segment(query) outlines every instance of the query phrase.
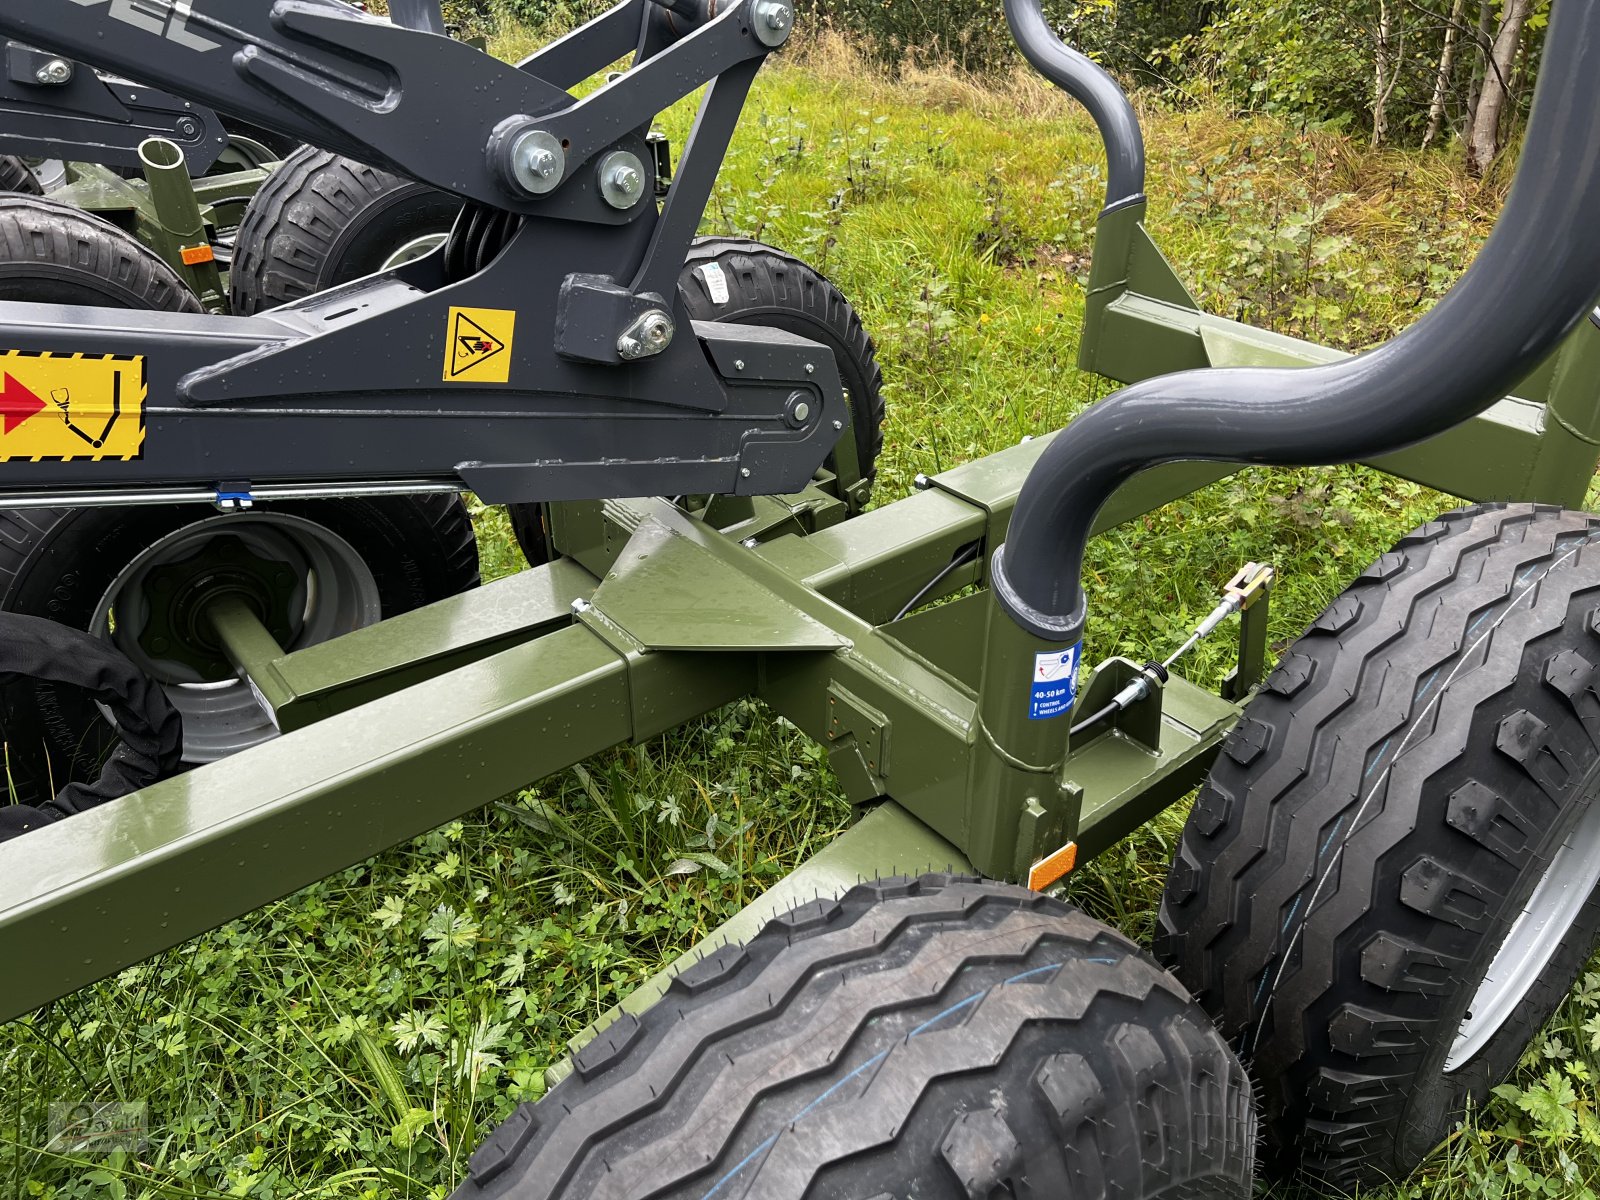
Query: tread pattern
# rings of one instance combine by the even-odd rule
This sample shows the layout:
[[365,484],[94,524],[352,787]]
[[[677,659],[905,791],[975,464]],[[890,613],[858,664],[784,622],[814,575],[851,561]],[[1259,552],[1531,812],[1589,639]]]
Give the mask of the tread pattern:
[[[246,316],[314,295],[338,282],[339,251],[349,232],[380,206],[408,195],[436,196],[441,193],[416,182],[314,147],[304,146],[289,155],[252,200],[241,223],[236,239],[231,284],[233,312]],[[458,210],[458,200],[446,206]]]
[[12,192],[42,197],[44,190],[39,179],[21,158],[10,155],[0,155],[0,192]]
[[774,921],[744,947],[723,947],[683,973],[642,1017],[619,1020],[576,1057],[575,1071],[538,1104],[525,1105],[474,1154],[459,1200],[506,1196],[522,1200],[779,1200],[804,1197],[1055,1200],[1061,1197],[1248,1196],[1255,1134],[1251,1090],[1237,1061],[1180,987],[1126,939],[1057,901],[1021,889],[944,876],[863,884],[836,901],[819,901]]
[[1600,744],[1600,518],[1537,505],[1486,505],[1455,512],[1412,532],[1328,607],[1273,671],[1226,744],[1190,815],[1163,899],[1156,948],[1243,1053],[1263,1087],[1270,1170],[1343,1190],[1406,1174],[1505,1073],[1568,987],[1600,930],[1600,905],[1591,899],[1571,938],[1495,1040],[1462,1068],[1445,1076],[1442,1061],[1488,963],[1594,780],[1590,768]]
[[[882,392],[883,381],[874,343],[855,309],[841,291],[814,268],[793,255],[749,238],[701,237],[691,245],[680,280],[680,292],[692,317],[702,320],[722,320],[718,312],[735,311],[734,323],[763,324],[762,318],[798,314],[826,332],[838,358],[842,377],[851,392],[851,415],[863,477],[872,481],[882,449],[886,407]],[[721,263],[728,279],[731,295],[726,306],[716,306],[693,270],[709,262]],[[816,328],[802,334],[815,337]]]
[[0,299],[40,302],[89,303],[110,307],[181,312],[202,312],[199,301],[174,271],[155,254],[111,224],[64,203],[43,197],[0,194]]

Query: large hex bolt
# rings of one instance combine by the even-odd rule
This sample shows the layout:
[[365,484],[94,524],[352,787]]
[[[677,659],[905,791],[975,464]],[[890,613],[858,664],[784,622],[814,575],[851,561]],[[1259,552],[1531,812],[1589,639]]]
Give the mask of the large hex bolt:
[[757,39],[766,46],[775,48],[784,44],[793,30],[794,10],[789,0],[755,0],[752,9],[751,28]]
[[637,317],[620,336],[617,343],[617,350],[622,360],[631,361],[658,355],[668,348],[675,334],[675,324],[669,313],[660,309],[651,309]]
[[548,194],[561,185],[566,174],[566,154],[561,142],[549,132],[531,126],[532,118],[522,116],[509,118],[496,127],[488,146],[489,163],[513,190],[531,196]]
[[627,210],[638,204],[647,191],[644,165],[637,155],[627,151],[614,151],[601,157],[597,170],[600,192],[605,202],[616,210]]

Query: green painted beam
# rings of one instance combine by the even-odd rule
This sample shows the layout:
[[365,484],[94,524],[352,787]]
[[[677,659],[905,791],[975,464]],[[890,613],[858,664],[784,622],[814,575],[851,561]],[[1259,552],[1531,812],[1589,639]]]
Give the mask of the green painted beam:
[[514,791],[522,785],[631,739],[629,688],[676,700],[681,723],[749,691],[754,681],[746,656],[645,655],[629,662],[586,630],[574,625],[213,764],[0,845],[0,941],[5,961],[29,968],[0,972],[0,1020],[7,1020]]

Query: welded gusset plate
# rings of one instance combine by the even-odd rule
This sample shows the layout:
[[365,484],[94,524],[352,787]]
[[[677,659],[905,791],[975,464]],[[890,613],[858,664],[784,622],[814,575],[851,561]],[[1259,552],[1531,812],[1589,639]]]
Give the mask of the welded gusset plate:
[[585,623],[615,626],[648,650],[781,651],[832,650],[850,646],[850,640],[799,610],[714,550],[651,519],[641,524],[594,594],[591,608],[581,615]]
[[[93,162],[109,166],[138,167],[138,145],[152,137],[164,138],[182,147],[191,173],[202,174],[214,164],[227,145],[228,136],[214,111],[158,90],[116,79],[104,80],[86,65],[9,41],[4,45],[4,70],[0,70],[0,152],[27,156]],[[41,83],[41,78],[52,79],[67,76],[60,82]]]

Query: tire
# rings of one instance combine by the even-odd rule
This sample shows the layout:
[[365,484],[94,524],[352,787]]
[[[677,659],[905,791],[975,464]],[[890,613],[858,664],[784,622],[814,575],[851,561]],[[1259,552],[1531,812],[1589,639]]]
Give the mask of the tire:
[[[849,394],[851,417],[862,478],[873,481],[883,445],[883,426],[886,416],[882,376],[873,342],[856,311],[839,289],[802,260],[774,248],[752,240],[706,237],[693,242],[679,281],[679,292],[692,319],[777,328],[822,343],[834,351],[844,386]],[[729,299],[718,304],[698,269],[713,262],[721,266],[729,286]]]
[[44,195],[44,189],[38,177],[21,158],[9,155],[0,155],[0,192],[10,192],[36,196]]
[[[798,258],[751,240],[705,237],[694,241],[679,280],[679,291],[691,319],[775,327],[829,346],[833,351],[847,392],[861,475],[871,485],[882,448],[886,407],[875,347],[853,306],[836,287]],[[530,566],[548,561],[553,553],[539,503],[509,506],[512,528]],[[721,266],[729,287],[728,300],[718,304],[699,270],[712,262]],[[833,470],[835,459],[831,454],[826,463]]]
[[196,313],[203,311],[198,300],[179,277],[163,260],[109,223],[60,202],[42,197],[0,196],[0,300]]
[[1235,1058],[1185,993],[1130,942],[1062,903],[1021,889],[941,876],[858,885],[837,901],[818,900],[772,922],[745,947],[726,946],[683,973],[641,1018],[623,1017],[575,1056],[573,1073],[538,1103],[521,1107],[475,1151],[457,1200],[499,1197],[521,1200],[702,1200],[900,1200],[1053,1200],[1081,1196],[1216,1198],[1249,1196],[1255,1131],[1250,1087]]
[[[471,523],[461,499],[451,494],[259,504],[250,514],[225,517],[202,505],[0,511],[0,610],[46,617],[78,629],[91,629],[109,590],[129,565],[164,538],[207,519],[229,533],[240,521],[298,519],[347,544],[370,572],[376,600],[367,616],[387,618],[458,593],[478,584],[478,561]],[[0,685],[0,720],[12,788],[19,803],[39,803],[68,782],[94,778],[117,736],[88,696],[79,690],[38,680],[10,678]],[[168,696],[185,716],[185,763],[192,765],[271,736],[271,730],[228,723],[233,692],[181,687],[166,679]],[[202,717],[214,713],[220,732],[195,719],[197,704]]]
[[449,233],[461,209],[461,200],[429,187],[312,147],[303,147],[290,155],[256,195],[245,213],[237,236],[231,282],[233,312],[250,316],[380,271],[398,251],[422,238]]
[[[1600,518],[1539,505],[1479,506],[1449,514],[1403,538],[1325,611],[1283,657],[1230,735],[1188,819],[1162,901],[1156,949],[1239,1049],[1262,1089],[1267,1173],[1341,1192],[1406,1176],[1505,1075],[1569,989],[1600,933],[1600,806],[1592,805],[1600,773]],[[1549,920],[1550,940],[1540,945],[1535,921],[1517,921],[1529,905]]]

